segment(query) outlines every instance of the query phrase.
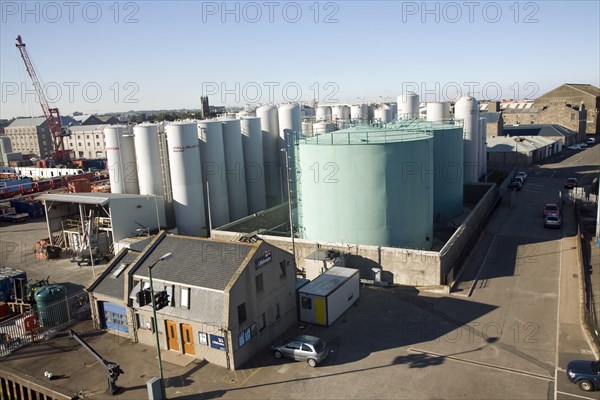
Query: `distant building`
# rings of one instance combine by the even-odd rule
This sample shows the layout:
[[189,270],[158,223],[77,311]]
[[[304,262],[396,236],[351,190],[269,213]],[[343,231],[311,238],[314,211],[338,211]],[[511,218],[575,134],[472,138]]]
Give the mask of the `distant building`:
[[[115,256],[106,270],[88,289],[94,322],[99,327],[119,336],[125,336],[150,346],[156,346],[151,304],[140,306],[137,300],[140,291],[150,287],[148,267],[154,265],[152,272],[154,292],[166,291],[169,297],[167,306],[157,311],[157,326],[161,349],[198,358],[231,370],[237,369],[281,335],[297,321],[294,271],[291,254],[260,240],[253,242],[227,242],[173,235],[161,232],[140,252],[125,248]],[[171,252],[172,257],[156,264],[160,257]]]
[[[23,118],[15,119],[10,125],[5,128],[5,135],[10,138],[13,152],[18,152],[24,154],[31,154],[43,159],[52,156],[54,149],[51,133],[44,117],[36,117],[32,118]],[[61,122],[64,127],[70,124],[79,125],[79,122],[72,118],[67,116],[61,116]]]
[[[535,101],[535,108],[551,107],[552,105],[565,106],[575,109],[581,109],[582,104],[587,111],[587,118],[583,120],[585,127],[584,132],[588,134],[595,134],[600,133],[600,120],[599,116],[600,104],[600,88],[594,86],[589,84],[564,84],[539,97]],[[564,126],[566,125],[557,121],[552,123],[558,123]]]
[[560,142],[562,146],[568,146],[579,142],[579,134],[558,124],[530,124],[528,125],[507,125],[503,127],[503,136],[517,137],[518,136],[544,137],[552,140],[556,142]]
[[64,142],[65,146],[65,150],[74,150],[75,158],[79,159],[84,158],[90,159],[99,158],[106,158],[105,140],[103,129],[109,125],[100,124],[102,125],[89,125],[73,126],[70,128],[71,134],[69,137],[65,137]]
[[[576,142],[585,141],[585,134],[594,134],[600,132],[600,120],[597,113],[600,108],[600,89],[588,84],[564,84],[532,101],[517,102],[513,101],[500,103],[499,107],[501,111],[504,125],[550,124],[557,124],[577,133]],[[483,105],[489,111],[493,111],[498,102],[491,102]]]
[[90,115],[81,115],[79,116],[74,116],[75,119],[81,122],[81,125],[88,125],[117,124],[121,123],[117,117],[109,115],[102,116]]
[[209,118],[210,110],[209,105],[209,101],[208,96],[201,96],[201,108],[200,110],[202,119],[205,119]]
[[560,141],[545,137],[539,136],[509,136],[505,137],[489,137],[487,140],[487,146],[488,168],[501,169],[511,168],[517,165],[521,168],[540,161],[562,150],[563,145]]

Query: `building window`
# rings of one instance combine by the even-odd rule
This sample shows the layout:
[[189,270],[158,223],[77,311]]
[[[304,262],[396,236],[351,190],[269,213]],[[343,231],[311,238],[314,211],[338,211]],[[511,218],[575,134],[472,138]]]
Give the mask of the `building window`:
[[263,313],[259,316],[258,321],[258,330],[261,331],[265,328],[265,313]]
[[100,146],[100,142],[96,142],[96,146],[99,147]]
[[95,138],[98,139],[99,139],[99,135],[95,135]]
[[242,303],[242,304],[238,306],[238,322],[240,325],[246,321],[247,319],[246,312],[245,303]]
[[311,310],[312,308],[312,299],[308,297],[304,297],[303,295],[301,302],[303,310],[304,309]]
[[286,268],[287,262],[288,261],[284,260],[279,263],[280,271],[280,278],[284,278],[286,275]]
[[86,139],[89,139],[89,135],[86,135]]
[[181,298],[180,303],[182,308],[185,308],[189,309],[190,307],[190,288],[181,287]]
[[87,147],[90,147],[90,142],[87,142]]
[[255,277],[256,289],[256,293],[258,293],[262,292],[264,288],[263,285],[263,274],[261,273]]
[[79,142],[77,143],[78,147],[81,147],[81,145],[82,147],[81,142]]

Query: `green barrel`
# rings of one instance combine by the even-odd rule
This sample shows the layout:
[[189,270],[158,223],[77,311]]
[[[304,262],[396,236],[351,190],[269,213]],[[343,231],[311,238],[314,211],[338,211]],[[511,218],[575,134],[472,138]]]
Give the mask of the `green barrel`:
[[35,291],[35,300],[38,312],[40,326],[47,328],[56,326],[69,321],[68,305],[66,300],[67,296],[67,291],[65,287],[61,285],[47,285]]

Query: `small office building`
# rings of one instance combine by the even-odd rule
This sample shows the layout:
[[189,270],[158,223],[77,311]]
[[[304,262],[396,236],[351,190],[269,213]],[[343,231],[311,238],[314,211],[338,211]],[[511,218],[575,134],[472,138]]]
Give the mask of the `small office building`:
[[[232,370],[237,369],[296,322],[295,289],[295,276],[291,254],[259,240],[244,242],[230,242],[167,234],[161,231],[141,253],[126,248],[119,252],[105,272],[89,288],[95,324],[118,335],[152,346],[156,343],[151,305],[139,306],[136,293],[150,286],[148,269],[151,265],[154,292],[165,291],[169,294],[169,305],[157,311],[158,334],[161,350],[194,357]],[[159,262],[161,256],[171,252],[171,257]]]

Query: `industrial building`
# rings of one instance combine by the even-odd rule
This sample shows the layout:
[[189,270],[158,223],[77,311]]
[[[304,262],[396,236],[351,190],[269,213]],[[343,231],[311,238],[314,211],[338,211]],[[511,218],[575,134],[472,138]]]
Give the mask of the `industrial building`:
[[102,124],[100,125],[89,125],[71,126],[69,129],[72,135],[64,137],[64,146],[67,151],[71,150],[77,159],[87,158],[89,159],[106,158],[106,150],[104,134],[104,129],[107,125]]
[[[53,141],[51,134],[44,117],[37,117],[33,118],[19,118],[14,120],[10,125],[5,128],[5,135],[10,138],[13,152],[21,153],[24,155],[33,155],[39,158],[46,158],[51,156],[54,152]],[[72,118],[67,116],[61,116],[61,120],[62,126],[66,127],[70,125],[79,125],[79,122]]]
[[573,142],[577,143],[585,141],[586,135],[593,135],[600,132],[600,123],[598,113],[600,109],[600,89],[592,85],[586,84],[564,84],[533,100],[519,102],[515,101],[502,103],[492,102],[487,107],[488,112],[501,112],[503,125],[528,125],[532,124],[559,125],[577,133]]
[[[109,193],[79,193],[77,194],[43,194],[39,198],[44,201],[50,245],[59,246],[76,255],[81,255],[82,251],[91,249],[92,253],[98,253],[97,257],[106,256],[110,257],[124,247],[130,247],[140,241],[147,240],[151,233],[165,226],[165,219],[164,202],[161,196],[133,195]],[[88,257],[86,252],[83,256]]]
[[[292,265],[292,255],[262,241],[229,242],[171,235],[161,232],[140,252],[124,249],[111,262],[110,266],[89,288],[95,324],[113,333],[152,346],[156,344],[152,324],[152,309],[150,305],[140,306],[136,299],[138,291],[150,287],[148,268],[153,264],[152,275],[154,291],[166,290],[169,295],[169,305],[157,311],[159,345],[162,350],[203,360],[233,370],[238,368],[289,328],[296,320],[295,274]],[[171,252],[171,257],[161,262],[160,257]]]
[[488,163],[490,168],[505,169],[517,167],[525,168],[550,156],[557,153],[563,149],[563,145],[560,140],[550,138],[542,136],[530,136],[526,135],[512,136],[507,136],[488,138]]

